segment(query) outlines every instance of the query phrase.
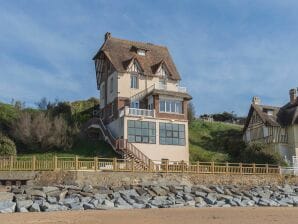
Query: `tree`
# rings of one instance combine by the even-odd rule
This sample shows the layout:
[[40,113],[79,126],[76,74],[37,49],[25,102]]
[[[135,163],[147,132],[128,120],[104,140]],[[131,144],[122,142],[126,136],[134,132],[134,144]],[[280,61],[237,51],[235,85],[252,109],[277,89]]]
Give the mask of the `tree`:
[[9,138],[0,133],[0,156],[11,156],[16,155],[16,147],[14,142]]
[[48,114],[44,112],[40,112],[36,114],[31,114],[27,112],[22,112],[18,120],[14,123],[12,133],[15,139],[22,144],[29,150],[36,150],[47,151],[53,149],[68,149],[72,146],[73,142],[73,136],[77,133],[77,129],[68,125],[68,124],[62,116],[53,117]]
[[47,97],[42,97],[40,101],[35,103],[37,105],[38,109],[43,110],[47,110],[48,105],[50,102],[45,98]]
[[192,102],[190,102],[188,103],[188,107],[187,114],[188,120],[190,123],[195,120],[195,110],[194,106]]

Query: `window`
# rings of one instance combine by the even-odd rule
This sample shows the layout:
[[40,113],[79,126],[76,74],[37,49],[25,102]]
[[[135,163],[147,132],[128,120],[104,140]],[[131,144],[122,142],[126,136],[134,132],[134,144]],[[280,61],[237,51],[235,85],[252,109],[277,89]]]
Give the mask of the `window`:
[[130,107],[133,108],[139,108],[139,101],[132,101]]
[[130,88],[132,88],[137,89],[138,87],[138,79],[137,75],[131,75],[131,81]]
[[185,145],[185,125],[183,124],[161,123],[159,124],[159,128],[160,144],[163,145]]
[[159,111],[161,112],[174,113],[178,113],[182,114],[182,102],[180,101],[175,100],[171,100],[161,99],[159,103]]
[[146,52],[146,51],[142,49],[138,49],[137,52],[138,55],[145,56]]
[[110,82],[110,93],[114,92],[113,91],[113,77],[111,77]]
[[148,108],[149,110],[153,110],[153,98],[151,95],[148,99]]
[[156,124],[155,122],[141,121],[128,120],[128,142],[144,143],[155,144],[156,142]]

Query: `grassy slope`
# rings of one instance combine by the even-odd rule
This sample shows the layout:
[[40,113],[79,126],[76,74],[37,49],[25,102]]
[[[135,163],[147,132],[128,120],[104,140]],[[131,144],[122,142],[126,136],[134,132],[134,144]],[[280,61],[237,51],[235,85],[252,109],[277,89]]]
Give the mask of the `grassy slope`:
[[[194,121],[189,127],[190,153],[190,161],[231,161],[236,160],[226,150],[230,143],[226,143],[231,139],[239,140],[239,135],[235,137],[235,132],[241,132],[241,126],[221,123],[211,123],[199,121]],[[28,155],[28,156],[35,155],[44,157],[51,156],[55,154],[61,156],[72,156],[77,155],[85,157],[97,156],[104,157],[113,157],[117,156],[108,144],[102,141],[98,141],[83,139],[77,139],[72,149],[65,151],[58,150],[53,152],[43,153],[29,152],[25,154],[18,154],[23,156]],[[18,117],[19,111],[11,105],[0,103],[0,131],[6,132],[8,127],[12,121]],[[90,115],[91,110],[94,105],[94,101],[89,100],[87,101],[77,101],[70,103],[74,116],[79,116],[83,120],[87,120]]]
[[208,122],[199,121],[197,120],[189,125],[189,132],[190,154],[190,161],[215,161],[219,162],[232,161],[236,160],[226,150],[229,146],[230,142],[235,140],[240,142],[239,135],[241,135],[242,126],[230,124],[215,122],[212,123]]

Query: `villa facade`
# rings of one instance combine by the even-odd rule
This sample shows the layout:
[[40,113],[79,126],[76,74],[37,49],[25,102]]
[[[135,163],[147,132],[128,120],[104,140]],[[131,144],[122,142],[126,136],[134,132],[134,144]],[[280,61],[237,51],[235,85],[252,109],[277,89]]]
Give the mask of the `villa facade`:
[[293,158],[297,157],[298,153],[298,106],[297,89],[291,89],[289,92],[290,98],[290,102],[285,105],[281,107],[271,106],[262,105],[259,97],[253,97],[253,99],[248,115],[244,129],[244,133],[243,138],[246,143],[257,142],[255,141],[262,142],[268,145],[270,149],[275,151],[279,153],[287,162],[292,162]]
[[[100,92],[100,102],[99,117],[104,127],[108,140],[120,140],[130,145],[129,148],[138,149],[131,154],[143,154],[138,157],[144,157],[152,161],[160,161],[164,159],[172,161],[189,161],[188,125],[187,114],[188,101],[192,98],[187,92],[186,88],[180,86],[180,82],[181,78],[167,48],[163,46],[154,45],[150,43],[145,43],[120,39],[112,37],[110,33],[106,33],[104,43],[94,57],[97,83],[97,87]],[[119,142],[114,148],[119,149]]]

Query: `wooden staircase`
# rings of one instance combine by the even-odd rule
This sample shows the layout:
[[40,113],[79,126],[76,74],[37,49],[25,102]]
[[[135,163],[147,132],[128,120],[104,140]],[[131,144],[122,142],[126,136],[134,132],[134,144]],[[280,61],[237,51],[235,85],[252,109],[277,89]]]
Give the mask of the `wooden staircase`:
[[134,145],[133,144],[128,142],[127,139],[116,139],[112,134],[109,129],[105,126],[101,118],[91,118],[87,123],[87,129],[89,128],[93,128],[100,129],[105,141],[110,144],[114,151],[122,156],[122,158],[128,161],[134,161],[134,166],[135,170],[144,171],[149,171],[153,170],[154,166],[154,163],[143,153]]

